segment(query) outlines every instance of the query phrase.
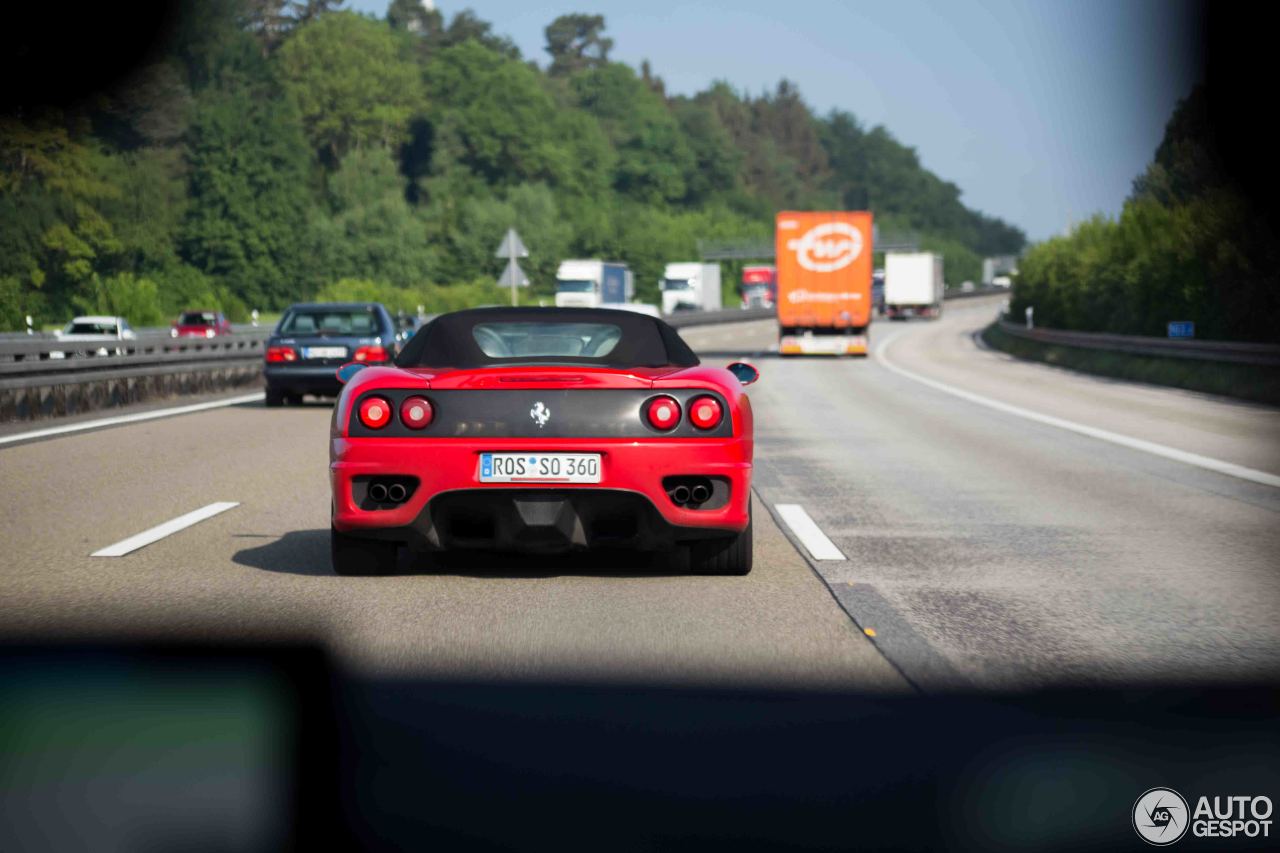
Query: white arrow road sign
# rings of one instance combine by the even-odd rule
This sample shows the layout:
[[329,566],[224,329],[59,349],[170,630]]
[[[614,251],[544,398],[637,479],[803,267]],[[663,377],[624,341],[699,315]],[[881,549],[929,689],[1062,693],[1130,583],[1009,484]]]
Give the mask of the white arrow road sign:
[[499,286],[515,287],[518,286],[524,287],[529,285],[529,280],[526,276],[514,257],[509,259],[505,269],[498,281]]
[[514,228],[509,228],[506,233],[495,254],[496,258],[525,258],[529,256],[529,252],[522,242],[520,237]]

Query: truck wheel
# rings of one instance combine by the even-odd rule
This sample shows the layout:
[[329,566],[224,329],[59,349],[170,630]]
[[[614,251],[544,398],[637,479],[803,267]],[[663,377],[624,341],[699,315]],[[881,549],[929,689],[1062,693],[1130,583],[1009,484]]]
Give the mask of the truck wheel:
[[285,397],[282,391],[268,386],[265,390],[265,396],[264,400],[267,407],[278,407],[283,405]]
[[394,542],[357,538],[339,532],[331,526],[331,558],[334,571],[341,576],[379,576],[393,573],[397,565],[398,545]]
[[717,575],[746,575],[751,571],[753,559],[752,534],[752,524],[749,516],[748,526],[734,537],[713,539],[695,542],[688,545],[689,570],[694,574]]

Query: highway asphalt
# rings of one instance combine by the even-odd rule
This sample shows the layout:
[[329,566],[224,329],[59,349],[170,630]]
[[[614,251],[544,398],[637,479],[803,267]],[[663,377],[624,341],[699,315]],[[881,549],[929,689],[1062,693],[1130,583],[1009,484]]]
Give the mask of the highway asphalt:
[[[268,410],[254,402],[0,446],[0,477],[7,486],[0,535],[6,545],[0,629],[6,637],[317,638],[356,669],[473,678],[575,679],[854,688],[887,691],[1252,679],[1274,676],[1280,647],[1280,488],[1222,472],[1235,465],[1265,477],[1280,474],[1280,412],[1201,395],[1090,378],[985,351],[971,334],[992,317],[998,298],[952,303],[938,322],[876,323],[869,359],[780,359],[769,351],[774,328],[767,322],[685,329],[684,336],[712,363],[751,358],[763,371],[751,394],[757,417],[756,569],[744,579],[673,576],[640,561],[624,565],[591,560],[465,562],[425,572],[406,559],[390,578],[337,578],[328,566],[326,447],[328,406]],[[97,550],[217,501],[238,505],[121,557],[90,557]],[[802,507],[845,559],[815,560],[793,527],[776,519],[779,503]],[[1026,417],[1026,412],[1059,419],[1103,437]],[[1134,448],[1132,439],[1172,453]]]

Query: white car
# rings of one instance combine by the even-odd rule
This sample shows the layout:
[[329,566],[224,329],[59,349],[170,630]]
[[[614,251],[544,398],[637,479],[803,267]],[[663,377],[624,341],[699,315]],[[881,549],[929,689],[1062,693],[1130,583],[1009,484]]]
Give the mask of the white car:
[[[65,328],[55,333],[55,338],[60,341],[80,343],[92,343],[128,341],[136,340],[137,336],[124,318],[108,316],[83,316],[73,318]],[[109,355],[113,350],[117,354],[123,354],[123,349],[119,346],[112,348],[100,346],[93,350],[77,350],[77,352],[93,352],[98,355]],[[50,358],[65,358],[66,352],[50,352]]]

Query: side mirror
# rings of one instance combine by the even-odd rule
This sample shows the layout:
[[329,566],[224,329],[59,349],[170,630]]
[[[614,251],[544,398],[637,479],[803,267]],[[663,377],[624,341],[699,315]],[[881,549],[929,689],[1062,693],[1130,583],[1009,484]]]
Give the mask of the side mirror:
[[348,362],[337,369],[336,373],[336,377],[341,384],[345,384],[351,380],[358,372],[368,366],[366,363],[354,362]]
[[751,365],[743,362],[736,362],[729,365],[727,368],[739,381],[743,385],[749,385],[755,382],[759,377],[759,371]]

